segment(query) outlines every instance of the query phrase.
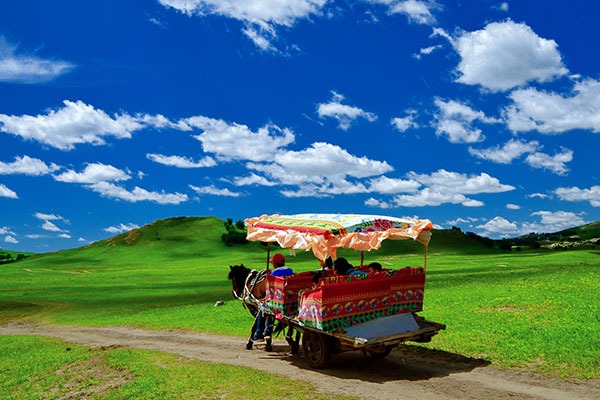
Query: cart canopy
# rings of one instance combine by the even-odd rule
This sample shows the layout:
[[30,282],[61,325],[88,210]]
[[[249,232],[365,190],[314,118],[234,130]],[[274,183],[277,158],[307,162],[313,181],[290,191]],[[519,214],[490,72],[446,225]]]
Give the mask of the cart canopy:
[[315,214],[279,215],[275,214],[245,219],[248,229],[247,239],[252,241],[275,242],[285,248],[312,250],[317,258],[324,260],[328,255],[335,259],[338,247],[349,248],[362,251],[376,249],[381,246],[381,242],[386,239],[400,240],[405,239],[413,239],[427,246],[431,235],[430,230],[434,228],[429,220],[422,220],[373,215]]

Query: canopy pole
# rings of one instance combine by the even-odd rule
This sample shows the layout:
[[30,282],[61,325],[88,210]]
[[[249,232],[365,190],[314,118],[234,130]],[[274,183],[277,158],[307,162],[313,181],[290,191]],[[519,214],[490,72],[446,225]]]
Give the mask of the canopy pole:
[[361,254],[361,268],[364,264],[364,251],[361,251],[360,256]]
[[267,259],[266,269],[267,271],[269,270],[270,256],[270,242],[268,242]]
[[426,270],[427,258],[427,251],[428,247],[426,244],[425,248],[424,263],[424,271]]

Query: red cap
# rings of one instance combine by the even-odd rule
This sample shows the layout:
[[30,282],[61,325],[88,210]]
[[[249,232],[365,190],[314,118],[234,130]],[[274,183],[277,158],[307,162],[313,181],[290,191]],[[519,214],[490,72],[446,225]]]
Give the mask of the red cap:
[[281,264],[279,265],[285,264],[285,258],[282,254],[278,253],[277,252],[270,260],[270,261],[276,264]]

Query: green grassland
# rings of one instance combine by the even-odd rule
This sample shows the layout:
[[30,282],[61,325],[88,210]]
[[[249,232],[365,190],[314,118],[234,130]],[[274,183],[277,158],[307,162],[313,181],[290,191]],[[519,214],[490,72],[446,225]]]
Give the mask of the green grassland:
[[144,399],[249,399],[272,398],[319,399],[346,399],[346,397],[317,394],[310,385],[247,368],[205,363],[166,353],[120,348],[92,348],[70,344],[54,339],[36,337],[8,336],[0,338],[0,397],[4,400],[57,399],[61,398]]
[[[46,323],[103,326],[124,324],[152,329],[177,328],[231,335],[246,335],[252,319],[240,303],[231,299],[231,285],[227,278],[228,266],[241,263],[251,268],[262,269],[266,263],[267,246],[256,243],[228,247],[219,239],[226,231],[221,220],[213,217],[160,220],[150,225],[83,248],[33,256],[15,263],[0,266],[0,323],[25,318],[40,320]],[[600,379],[600,339],[597,333],[600,327],[600,249],[553,251],[544,249],[509,252],[490,248],[456,230],[434,231],[428,251],[427,279],[423,317],[448,325],[427,347],[485,359],[502,366],[523,367],[565,377]],[[366,262],[379,261],[388,267],[420,266],[423,262],[423,246],[411,241],[388,241],[377,251],[365,253]],[[296,257],[288,257],[288,265],[298,272],[316,268],[318,264],[312,253],[298,252]],[[353,263],[359,262],[359,252],[341,251]],[[216,300],[226,300],[225,306],[213,307]]]

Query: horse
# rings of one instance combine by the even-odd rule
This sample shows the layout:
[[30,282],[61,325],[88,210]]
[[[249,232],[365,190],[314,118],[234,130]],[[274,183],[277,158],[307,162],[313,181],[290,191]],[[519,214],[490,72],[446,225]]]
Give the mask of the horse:
[[[250,312],[255,319],[251,329],[250,337],[246,345],[246,349],[251,350],[253,346],[252,336],[256,329],[257,321],[257,315],[266,295],[266,270],[257,271],[248,269],[242,264],[238,266],[230,266],[230,271],[228,277],[232,282],[232,296],[242,301],[244,305]],[[289,343],[292,355],[298,353],[300,336],[298,331],[295,340],[292,338],[293,334],[293,329],[290,324],[285,340]],[[285,325],[280,320],[271,334],[276,335],[285,330]],[[272,339],[267,337],[265,340],[265,351],[272,351]],[[272,316],[268,316],[266,324],[273,323]]]
[[[251,329],[250,337],[246,345],[246,349],[252,349],[253,343],[252,336],[255,331],[257,323],[257,315],[266,295],[266,270],[259,271],[247,269],[242,263],[241,265],[231,266],[228,277],[232,282],[232,296],[242,301],[244,305],[249,311],[255,319]],[[272,338],[266,338],[265,351],[272,351]]]

